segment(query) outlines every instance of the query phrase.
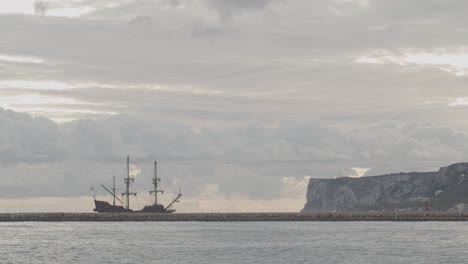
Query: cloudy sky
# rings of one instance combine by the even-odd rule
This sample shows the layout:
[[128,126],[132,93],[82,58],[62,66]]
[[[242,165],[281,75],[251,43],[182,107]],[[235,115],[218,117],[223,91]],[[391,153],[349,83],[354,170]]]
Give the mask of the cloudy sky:
[[135,189],[143,192],[133,204],[136,209],[151,201],[146,189],[151,183],[153,160],[159,160],[167,201],[180,186],[184,195],[178,211],[298,211],[304,205],[307,180],[311,177],[361,176],[404,171],[427,171],[468,159],[468,33],[466,13],[468,2],[460,0],[105,0],[0,0],[0,163],[0,211],[91,211],[93,207],[90,186],[96,186],[97,194],[106,199],[98,184],[110,185],[114,173],[121,188],[127,154],[137,170]]

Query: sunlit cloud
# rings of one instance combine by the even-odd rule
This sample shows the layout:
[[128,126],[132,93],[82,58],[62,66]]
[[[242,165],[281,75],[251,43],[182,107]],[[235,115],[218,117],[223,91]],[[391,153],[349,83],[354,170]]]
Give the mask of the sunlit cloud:
[[36,94],[23,94],[21,95],[13,95],[15,96],[2,95],[0,98],[0,106],[7,108],[14,109],[12,110],[23,108],[31,108],[32,106],[36,106],[41,105],[45,107],[49,105],[58,104],[66,104],[68,105],[80,103],[74,99],[62,97],[53,97]]
[[450,103],[449,105],[453,107],[462,106],[468,106],[468,98],[456,98],[454,102]]
[[135,177],[141,174],[142,171],[141,168],[134,164],[130,164],[129,167],[129,175],[133,177]]
[[359,57],[355,60],[357,63],[370,64],[392,64],[405,65],[405,64],[401,59],[401,58],[388,54],[382,54],[378,56],[371,56],[373,55]]
[[468,53],[466,52],[453,53],[443,52],[409,52],[401,54],[396,53],[384,50],[377,51],[370,55],[361,56],[355,59],[356,63],[369,64],[396,64],[402,66],[412,65],[431,66],[436,66],[441,70],[445,71],[457,76],[463,76],[468,68]]
[[51,106],[42,108],[42,107],[34,107],[22,109],[17,110],[20,112],[25,112],[29,113],[33,116],[37,116],[46,117],[58,124],[75,121],[80,119],[84,116],[113,116],[118,114],[117,112],[107,111],[100,111],[87,109],[83,106],[77,105],[70,108],[65,108],[55,107]]
[[90,200],[89,196],[82,196],[80,197],[68,197],[64,198],[58,197],[36,197],[32,198],[12,199],[0,199],[0,211],[5,212],[58,212],[56,211],[65,212],[88,212],[92,211],[93,205],[88,201]]
[[27,89],[48,90],[64,90],[69,89],[77,87],[66,83],[55,81],[32,81],[14,80],[10,80],[8,81],[0,81],[0,89],[3,88],[8,88]]
[[349,176],[350,177],[355,178],[359,178],[365,175],[370,169],[370,168],[353,167],[352,169],[351,167],[351,172]]
[[118,113],[110,111],[100,111],[91,109],[93,104],[80,101],[75,99],[63,97],[39,95],[41,94],[27,93],[29,94],[13,95],[2,95],[0,98],[0,107],[2,108],[9,109],[20,112],[28,112],[35,116],[44,116],[49,118],[58,123],[61,123],[75,120],[77,116],[88,115],[86,116],[93,115],[108,116],[117,115]]
[[34,6],[35,0],[16,0],[14,1],[2,1],[0,4],[0,13],[7,13],[5,14],[11,13],[34,14]]
[[205,188],[196,200],[186,199],[178,206],[178,211],[181,212],[187,211],[216,212],[272,212],[290,212],[299,211],[303,206],[305,199],[308,181],[310,177],[306,176],[302,179],[296,179],[293,177],[282,177],[282,184],[281,197],[278,199],[264,200],[259,200],[251,198],[247,195],[242,193],[236,193],[229,195],[222,192],[218,184],[205,184]]
[[[77,114],[98,115],[117,115],[118,113],[110,111],[99,111],[87,109],[85,108],[86,104],[82,105],[78,104],[73,107],[69,108],[51,107],[44,108],[38,107],[32,107],[25,109],[28,111],[25,111],[33,114],[36,113],[57,114],[62,114],[64,115],[63,119],[65,119],[70,120],[67,116],[73,116],[73,114]],[[56,118],[52,117],[50,119],[54,120]],[[83,109],[78,107],[83,106]]]
[[78,17],[92,12],[96,9],[91,6],[80,6],[81,1],[59,0],[38,1],[34,0],[16,0],[14,1],[5,1],[5,3],[0,3],[0,13],[9,14],[15,13],[18,14],[38,14],[46,16],[71,17],[69,18]]
[[35,64],[44,63],[44,60],[40,58],[25,56],[19,56],[3,54],[0,54],[0,62],[4,62],[23,63],[31,63]]
[[298,212],[303,208],[305,201],[305,195],[300,199],[287,198],[264,200],[252,199],[240,197],[225,197],[223,196],[212,199],[199,198],[195,199],[186,198],[182,200],[180,204],[177,205],[177,212],[212,212],[223,213],[230,212],[228,213],[237,212]]
[[110,88],[108,89],[114,88],[118,88],[117,86],[109,84],[93,83],[67,83],[59,81],[41,81],[19,80],[6,80],[4,81],[0,81],[0,89],[5,88],[22,89],[45,90],[64,90],[80,88]]

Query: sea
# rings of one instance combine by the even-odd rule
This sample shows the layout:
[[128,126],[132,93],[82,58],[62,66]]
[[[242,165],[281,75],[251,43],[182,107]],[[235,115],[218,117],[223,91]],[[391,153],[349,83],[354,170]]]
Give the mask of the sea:
[[107,222],[103,223],[81,222],[25,222],[21,223],[0,223],[0,263],[49,263],[126,263],[130,264],[155,263],[214,263],[218,264],[235,263],[375,263],[383,264],[390,263],[468,263],[468,222]]

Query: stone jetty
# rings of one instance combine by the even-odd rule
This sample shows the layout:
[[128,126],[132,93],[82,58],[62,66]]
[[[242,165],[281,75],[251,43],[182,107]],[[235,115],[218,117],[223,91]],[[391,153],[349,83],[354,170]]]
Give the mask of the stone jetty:
[[142,221],[187,222],[191,221],[202,222],[251,222],[256,221],[260,222],[315,221],[468,221],[468,213],[427,212],[423,212],[419,213],[415,212],[396,213],[384,212],[361,213],[353,212],[342,213],[334,212],[322,212],[320,213],[179,213],[169,214],[147,213],[0,213],[0,222],[28,222],[32,221],[45,222],[111,222],[134,221]]

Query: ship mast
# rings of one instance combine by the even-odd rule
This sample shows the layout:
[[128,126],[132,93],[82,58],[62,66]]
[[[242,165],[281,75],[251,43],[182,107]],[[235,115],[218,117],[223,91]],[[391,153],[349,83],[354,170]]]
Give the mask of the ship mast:
[[154,194],[154,205],[158,205],[158,193],[164,193],[164,190],[160,189],[158,189],[158,182],[161,181],[161,178],[158,178],[157,173],[157,161],[155,161],[154,166],[154,174],[153,183],[154,189],[148,192],[151,194],[155,193]]
[[113,176],[113,186],[112,190],[113,198],[113,204],[115,207],[115,199],[116,201],[115,197],[116,199],[115,194],[116,190],[115,185],[115,178],[116,178],[114,174]]
[[127,157],[127,176],[128,177],[124,178],[124,183],[126,186],[126,190],[123,194],[122,192],[122,197],[125,197],[126,204],[124,204],[125,209],[129,210],[130,208],[130,198],[129,200],[130,195],[136,196],[136,193],[131,193],[130,190],[130,185],[133,181],[134,183],[134,178],[130,178],[129,158],[130,157]]

